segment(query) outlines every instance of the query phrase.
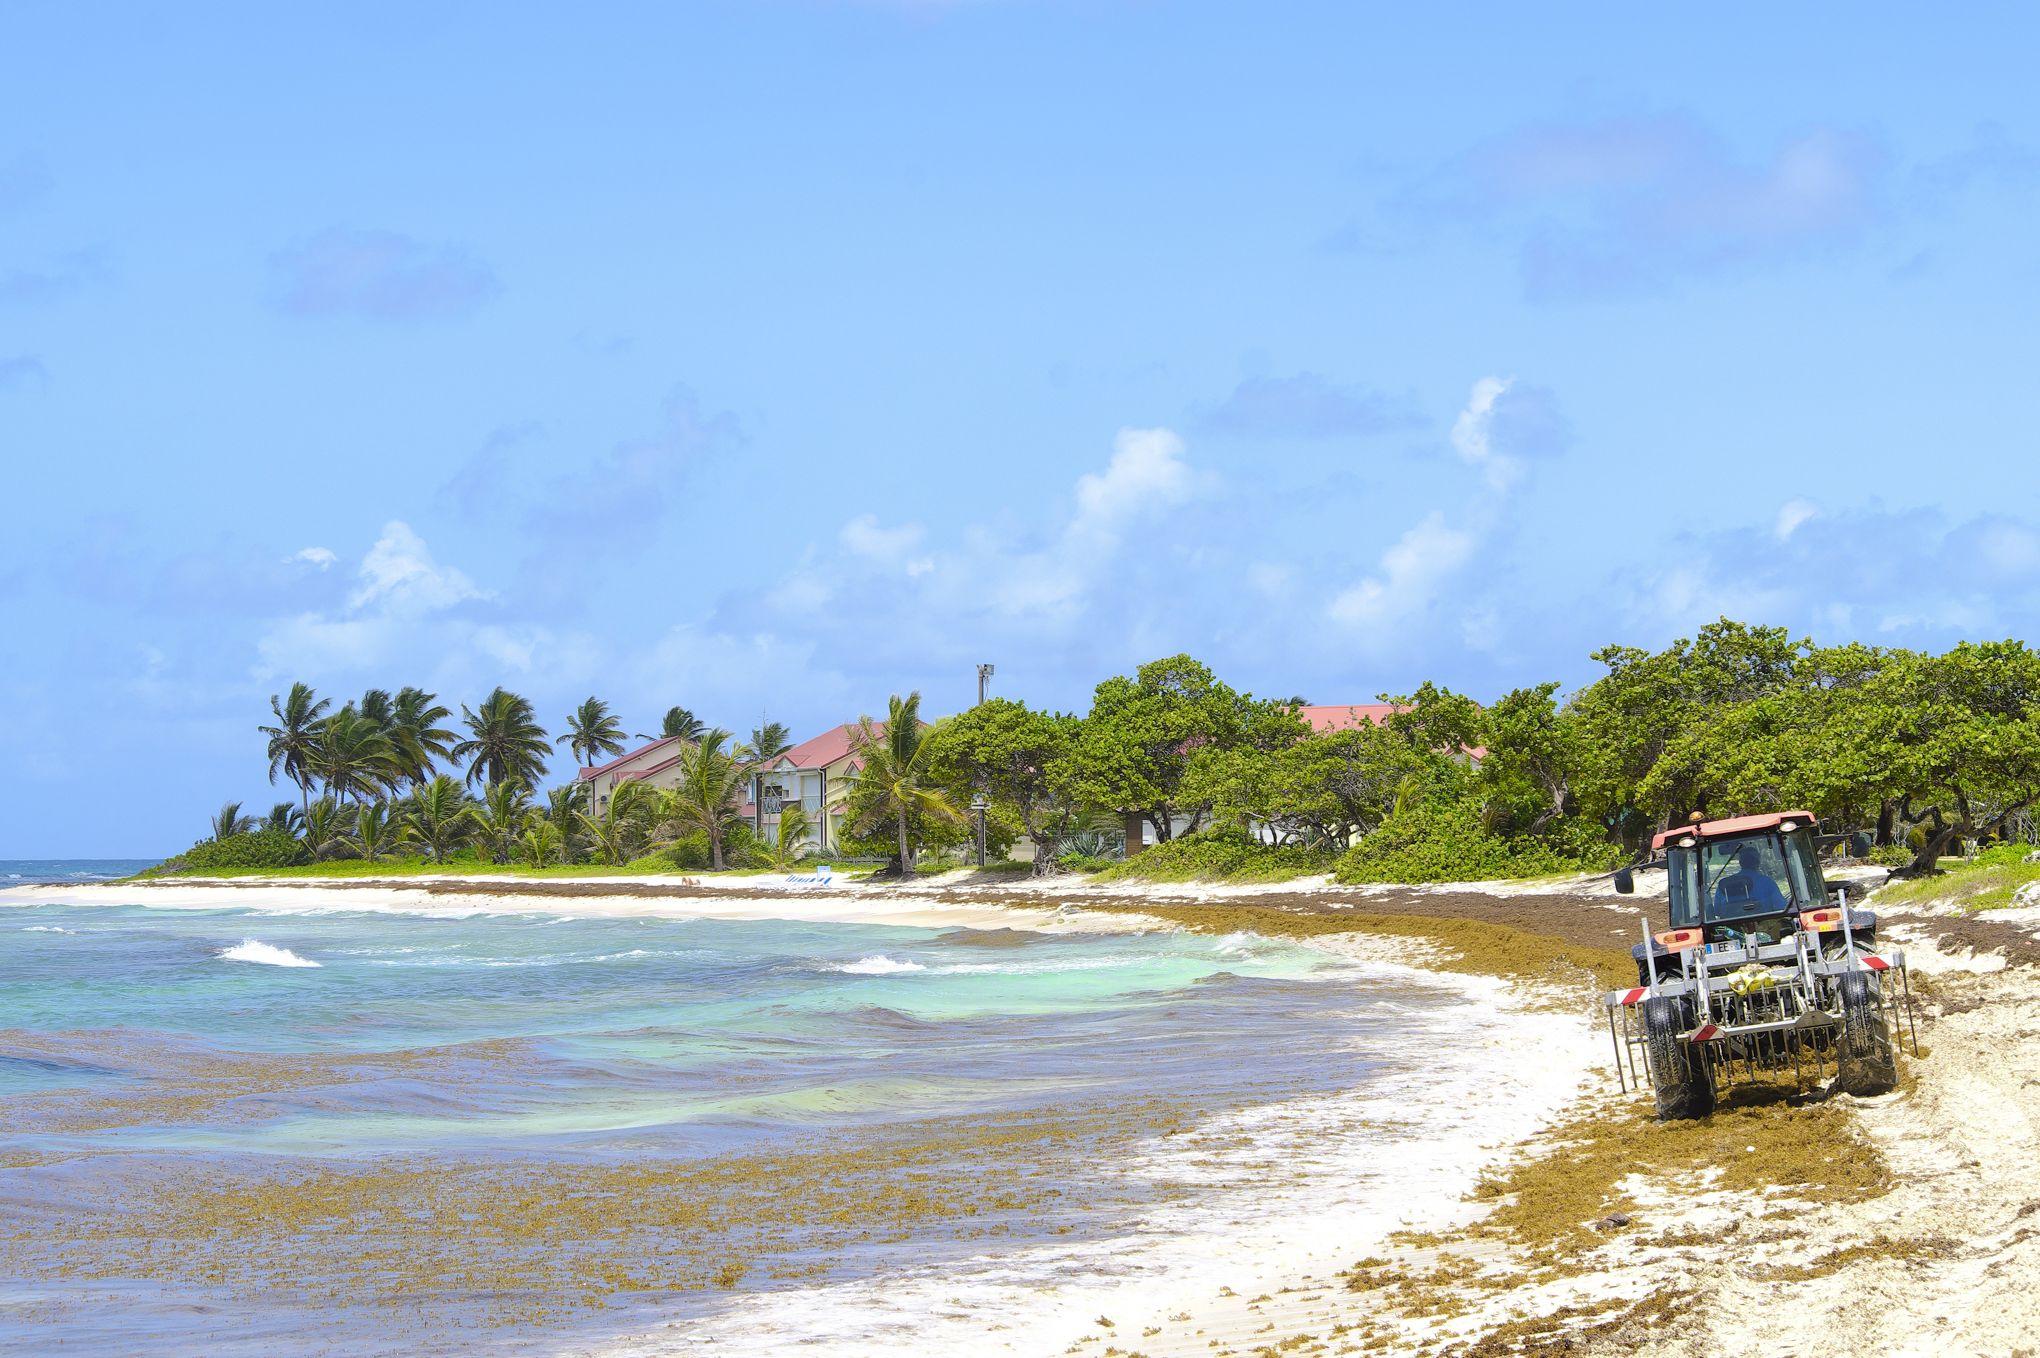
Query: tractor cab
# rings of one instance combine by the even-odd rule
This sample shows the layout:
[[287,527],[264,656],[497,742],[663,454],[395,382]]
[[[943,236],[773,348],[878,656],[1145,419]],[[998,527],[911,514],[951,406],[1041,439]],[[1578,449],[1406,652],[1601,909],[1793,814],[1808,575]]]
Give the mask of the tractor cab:
[[1813,836],[1814,816],[1805,812],[1783,812],[1706,822],[1657,834],[1652,845],[1665,853],[1670,924],[1674,930],[1699,929],[1706,944],[1770,944],[1788,940],[1799,926],[1799,915],[1823,909],[1829,901]]

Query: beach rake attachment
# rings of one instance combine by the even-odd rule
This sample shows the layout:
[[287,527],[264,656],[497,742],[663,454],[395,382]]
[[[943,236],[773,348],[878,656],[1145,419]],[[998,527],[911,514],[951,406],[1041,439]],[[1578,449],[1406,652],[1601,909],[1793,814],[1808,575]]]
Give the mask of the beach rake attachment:
[[1624,1091],[1649,1089],[1662,1119],[1703,1116],[1712,1111],[1719,1092],[1740,1082],[1775,1081],[1788,1075],[1799,1089],[1833,1086],[1848,1094],[1871,1095],[1886,1092],[1896,1084],[1896,1059],[1907,1037],[1919,1055],[1909,976],[1903,952],[1874,952],[1844,898],[1838,907],[1801,913],[1790,936],[1770,942],[1750,934],[1737,941],[1704,943],[1699,929],[1672,930],[1652,937],[1645,922],[1638,986],[1603,996],[1618,1078]]

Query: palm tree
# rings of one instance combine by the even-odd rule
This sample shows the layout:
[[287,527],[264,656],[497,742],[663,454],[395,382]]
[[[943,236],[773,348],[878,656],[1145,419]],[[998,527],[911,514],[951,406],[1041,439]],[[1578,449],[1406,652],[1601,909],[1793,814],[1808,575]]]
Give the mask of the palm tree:
[[508,862],[519,835],[531,813],[528,790],[518,783],[497,783],[490,786],[485,796],[469,811],[474,837],[489,853],[492,861],[499,864]]
[[349,703],[320,724],[317,748],[310,770],[325,783],[328,795],[340,800],[367,801],[399,778],[395,749],[389,737]]
[[642,782],[631,780],[618,785],[600,816],[591,816],[584,812],[575,812],[576,826],[589,843],[599,861],[613,865],[625,863],[638,856],[648,847],[652,826],[658,810],[653,790]]
[[407,813],[409,826],[415,839],[424,846],[434,863],[444,863],[448,854],[461,845],[467,837],[470,821],[470,811],[464,787],[449,775],[441,774],[414,789],[409,799]]
[[[668,709],[663,720],[659,739],[676,738],[689,742],[698,741],[706,730],[706,725],[687,708],[677,705]],[[638,739],[654,739],[640,732]]]
[[322,716],[331,700],[317,699],[312,687],[296,681],[284,699],[272,694],[271,702],[276,724],[262,726],[257,729],[268,737],[269,781],[274,784],[280,771],[301,787],[301,807],[309,809],[309,788],[313,779],[311,770],[317,750]]
[[782,807],[777,824],[775,842],[760,847],[772,867],[783,869],[793,867],[807,851],[807,837],[811,828],[811,823],[804,808],[797,803],[786,803]]
[[555,744],[569,744],[577,761],[592,767],[598,754],[615,755],[624,749],[624,731],[606,703],[591,695],[568,717],[569,733],[556,739]]
[[770,760],[785,752],[792,747],[789,730],[782,723],[767,721],[753,731],[748,743],[738,748],[738,753],[748,759],[761,762]]
[[410,828],[395,808],[389,802],[375,801],[362,806],[357,810],[353,832],[347,838],[350,845],[363,859],[375,861],[387,856],[404,846],[410,840]]
[[348,837],[344,828],[339,804],[328,795],[308,804],[304,812],[299,836],[300,841],[312,861],[324,861],[348,846]]
[[746,779],[737,760],[723,749],[731,734],[719,728],[707,732],[679,757],[679,787],[663,799],[660,819],[677,833],[704,832],[709,842],[712,871],[724,869],[724,847],[729,834],[741,820],[739,809]]
[[547,807],[543,814],[559,837],[559,850],[564,861],[573,861],[578,854],[579,827],[577,818],[588,806],[587,785],[575,783],[549,789],[547,796]]
[[469,761],[467,784],[516,781],[534,787],[545,774],[545,759],[549,749],[543,729],[537,724],[531,702],[499,686],[486,698],[476,712],[463,707],[463,720],[472,735],[454,746],[451,752],[454,759]]
[[387,690],[372,688],[365,692],[357,708],[363,717],[386,735],[394,736],[395,716],[393,700]]
[[458,732],[438,724],[451,716],[450,710],[437,702],[436,695],[407,685],[398,691],[393,704],[392,738],[396,746],[403,777],[414,786],[433,777],[437,761],[449,758]]
[[517,840],[517,852],[524,863],[535,868],[543,868],[560,857],[562,845],[560,834],[549,819],[534,816]]
[[888,719],[882,728],[876,727],[868,716],[861,718],[852,742],[862,765],[859,784],[868,799],[854,826],[857,834],[868,834],[889,818],[895,822],[901,873],[913,873],[915,852],[909,837],[909,824],[912,819],[935,818],[961,822],[963,815],[946,796],[932,785],[928,767],[931,750],[919,717],[920,695],[916,691],[904,699],[895,694],[890,698]]
[[281,831],[296,838],[303,825],[304,814],[299,807],[293,807],[287,802],[274,803],[259,827],[264,831]]
[[242,803],[228,800],[211,820],[211,840],[220,841],[236,835],[253,831],[258,823],[255,818],[241,814]]

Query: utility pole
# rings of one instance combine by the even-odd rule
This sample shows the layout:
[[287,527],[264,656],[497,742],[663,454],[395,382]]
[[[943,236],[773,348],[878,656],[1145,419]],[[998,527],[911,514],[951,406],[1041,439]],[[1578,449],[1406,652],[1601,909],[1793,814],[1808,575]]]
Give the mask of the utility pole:
[[987,683],[994,672],[994,666],[989,663],[982,663],[977,665],[978,693],[977,705],[982,705],[986,701]]

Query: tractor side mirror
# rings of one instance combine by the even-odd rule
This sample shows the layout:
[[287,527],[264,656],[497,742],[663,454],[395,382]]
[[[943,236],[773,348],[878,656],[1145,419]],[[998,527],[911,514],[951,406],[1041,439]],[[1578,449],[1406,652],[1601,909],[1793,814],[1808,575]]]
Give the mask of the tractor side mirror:
[[1625,867],[1617,870],[1612,874],[1612,881],[1614,889],[1618,894],[1633,894],[1635,887],[1634,876],[1631,868]]

